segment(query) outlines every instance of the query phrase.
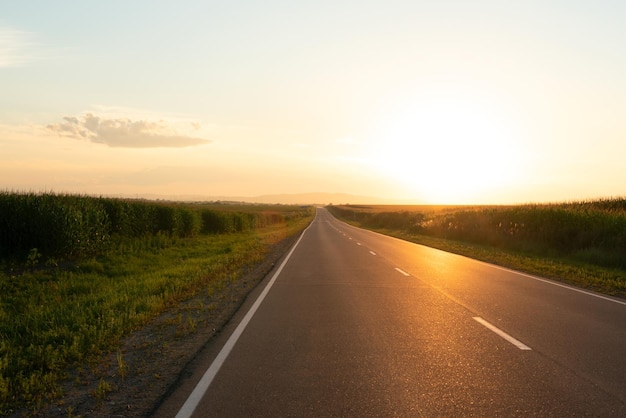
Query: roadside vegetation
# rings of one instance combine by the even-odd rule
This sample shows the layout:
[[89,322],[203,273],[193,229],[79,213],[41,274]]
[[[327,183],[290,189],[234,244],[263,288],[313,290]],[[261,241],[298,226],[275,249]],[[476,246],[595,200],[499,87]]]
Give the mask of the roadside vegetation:
[[559,280],[578,286],[621,297],[626,297],[626,199],[601,199],[601,200],[546,204],[533,204],[510,206],[381,206],[346,205],[328,207],[336,217],[354,224],[400,238],[500,265]]
[[[312,219],[314,212],[311,207],[173,203],[123,200],[52,194],[22,194],[3,192],[0,198],[0,415],[25,406],[36,412],[39,405],[61,396],[59,381],[65,377],[68,368],[95,361],[101,356],[115,351],[121,338],[170,308],[200,292],[216,292],[238,278],[243,269],[263,260],[270,246],[301,231]],[[119,372],[123,377],[125,370],[122,358]],[[194,323],[182,323],[192,330]]]

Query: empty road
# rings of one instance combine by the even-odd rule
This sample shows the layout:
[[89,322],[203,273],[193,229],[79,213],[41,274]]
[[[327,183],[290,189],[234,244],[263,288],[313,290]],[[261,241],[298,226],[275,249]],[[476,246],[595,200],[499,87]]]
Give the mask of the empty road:
[[276,417],[493,416],[626,416],[626,302],[552,282],[352,227],[333,218],[325,209],[319,209],[315,219],[280,266],[267,278],[228,326],[197,361],[198,370],[183,379],[180,386],[157,411],[157,416],[231,417],[242,416]]

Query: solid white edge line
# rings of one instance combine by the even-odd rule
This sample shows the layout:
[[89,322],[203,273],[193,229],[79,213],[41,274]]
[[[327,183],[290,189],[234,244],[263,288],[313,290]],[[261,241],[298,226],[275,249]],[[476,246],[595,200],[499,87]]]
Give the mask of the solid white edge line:
[[558,282],[554,280],[544,278],[508,268],[500,266],[480,260],[475,259],[467,256],[446,251],[425,245],[416,243],[362,228],[359,228],[343,222],[347,226],[358,230],[368,232],[379,236],[409,244],[420,246],[454,255],[459,257],[466,258],[493,268],[509,272],[521,276],[573,291],[600,299],[626,306],[626,301],[621,300],[616,298],[589,291],[570,285]]
[[397,267],[394,269],[403,275],[409,277],[410,275],[410,274],[401,269]]
[[528,278],[563,288],[590,296],[616,303],[622,305],[626,305],[626,301],[624,301],[613,298],[581,289],[570,285],[564,284],[548,279],[543,278],[526,273],[500,266],[488,263],[479,260],[475,260],[481,263],[488,265],[494,268],[512,273]]
[[279,275],[304,236],[307,231],[315,221],[315,219],[302,233],[297,241],[274,274],[264,289],[228,340],[187,399],[177,414],[175,418],[186,418],[191,417],[219,370],[223,364],[246,327],[261,304]]
[[484,326],[504,339],[514,345],[521,350],[532,350],[531,348],[521,342],[505,332],[501,330],[485,320],[480,317],[473,317],[473,319]]

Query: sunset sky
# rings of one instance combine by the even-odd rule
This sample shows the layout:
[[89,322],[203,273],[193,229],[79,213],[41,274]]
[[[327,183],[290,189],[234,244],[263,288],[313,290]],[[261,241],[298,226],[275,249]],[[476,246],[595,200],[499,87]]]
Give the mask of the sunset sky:
[[522,203],[626,196],[626,1],[611,1],[418,1],[177,1],[24,1],[5,1],[0,4],[0,190],[69,192],[99,195],[220,196],[250,196],[317,192],[346,193],[420,203]]

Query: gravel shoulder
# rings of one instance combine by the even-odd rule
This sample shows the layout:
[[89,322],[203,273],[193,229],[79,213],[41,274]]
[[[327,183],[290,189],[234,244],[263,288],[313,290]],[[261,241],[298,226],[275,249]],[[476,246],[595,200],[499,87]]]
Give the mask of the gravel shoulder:
[[141,328],[124,338],[118,351],[105,355],[98,361],[70,371],[68,379],[63,383],[63,396],[54,403],[38,411],[38,416],[55,417],[83,416],[88,417],[143,417],[151,415],[177,383],[185,368],[233,316],[249,294],[264,278],[295,241],[298,236],[292,236],[272,246],[263,262],[248,266],[236,279],[231,281],[219,291],[209,296],[206,291],[172,308]]

